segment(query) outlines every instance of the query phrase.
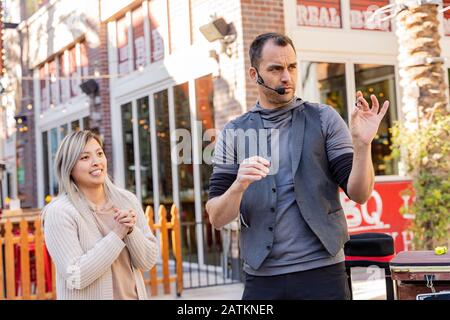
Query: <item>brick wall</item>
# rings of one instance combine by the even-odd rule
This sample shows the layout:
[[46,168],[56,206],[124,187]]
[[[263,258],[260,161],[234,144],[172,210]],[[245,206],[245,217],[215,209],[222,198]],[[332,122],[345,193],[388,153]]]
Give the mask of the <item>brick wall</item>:
[[[250,61],[248,53],[251,43],[257,35],[268,32],[276,32],[283,33],[285,32],[284,21],[283,0],[241,0],[243,32],[244,39],[245,69],[246,73],[250,66]],[[256,85],[247,75],[246,80],[247,95],[246,98],[247,108],[250,108],[257,101],[257,90]]]
[[[113,146],[111,128],[111,112],[110,101],[109,78],[101,78],[96,80],[99,86],[98,96],[95,103],[91,103],[90,110],[90,127],[92,131],[98,132],[103,139],[104,145],[104,150],[108,160],[108,171],[109,175],[113,176],[113,163],[112,150]],[[89,74],[92,75],[97,71],[103,75],[109,73],[108,62],[108,48],[107,27],[106,23],[99,23],[98,30],[99,45],[93,48],[87,38],[88,49],[89,69]],[[95,119],[95,114],[99,113],[99,119]]]
[[[16,116],[26,116],[27,120],[26,124],[29,130],[25,132],[16,131],[16,143],[18,171],[18,195],[21,202],[21,206],[25,208],[37,207],[37,173],[36,158],[35,127],[34,110],[28,110],[27,105],[31,103],[34,106],[33,100],[29,98],[34,96],[33,85],[33,81],[29,80],[25,80],[21,82],[20,102],[16,111]],[[27,37],[26,31],[21,37],[22,59],[21,63],[22,67],[22,77],[33,77],[32,71],[29,68]]]

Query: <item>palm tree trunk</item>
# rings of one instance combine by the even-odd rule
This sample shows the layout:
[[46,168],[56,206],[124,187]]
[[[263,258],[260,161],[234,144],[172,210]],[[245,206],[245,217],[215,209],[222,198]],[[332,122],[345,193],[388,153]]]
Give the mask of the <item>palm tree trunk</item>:
[[[396,15],[396,34],[398,39],[399,49],[398,60],[399,64],[400,84],[403,90],[402,109],[404,116],[403,131],[399,134],[412,135],[418,141],[433,132],[433,139],[428,143],[417,143],[417,146],[407,146],[410,161],[408,170],[413,179],[416,193],[416,202],[421,210],[430,212],[427,217],[425,212],[416,212],[415,231],[422,230],[420,241],[421,247],[429,249],[436,245],[436,241],[442,241],[442,236],[436,236],[433,232],[437,225],[442,223],[441,217],[436,214],[436,210],[426,198],[433,197],[426,190],[428,181],[441,181],[433,178],[448,181],[450,157],[450,152],[444,148],[442,143],[436,141],[450,141],[449,129],[444,126],[435,129],[437,119],[448,119],[450,113],[448,108],[447,87],[443,60],[441,58],[438,6],[433,4],[427,4],[411,6],[411,1],[395,0],[398,5],[405,4],[409,6]],[[422,190],[418,192],[418,187],[421,183]],[[425,215],[418,219],[417,214]],[[445,239],[449,238],[447,232]]]
[[[396,34],[398,38],[399,48],[399,56],[398,56],[400,71],[401,85],[404,91],[403,96],[403,110],[408,128],[413,130],[423,125],[427,125],[427,121],[432,121],[433,113],[438,112],[448,114],[447,105],[445,74],[442,62],[433,63],[425,65],[413,65],[420,64],[420,58],[427,58],[432,59],[441,57],[440,39],[438,13],[438,5],[427,4],[403,10],[397,15],[396,24]],[[399,4],[404,2],[404,0],[396,0]]]

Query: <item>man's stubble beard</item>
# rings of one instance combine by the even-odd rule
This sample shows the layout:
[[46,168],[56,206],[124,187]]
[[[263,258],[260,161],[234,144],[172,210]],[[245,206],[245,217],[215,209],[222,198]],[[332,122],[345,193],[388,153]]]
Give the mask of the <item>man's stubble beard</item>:
[[276,107],[281,107],[286,105],[290,103],[293,99],[295,95],[295,92],[292,93],[283,95],[279,95],[276,93],[272,94],[272,93],[268,96],[267,97],[268,101],[272,104],[278,106]]

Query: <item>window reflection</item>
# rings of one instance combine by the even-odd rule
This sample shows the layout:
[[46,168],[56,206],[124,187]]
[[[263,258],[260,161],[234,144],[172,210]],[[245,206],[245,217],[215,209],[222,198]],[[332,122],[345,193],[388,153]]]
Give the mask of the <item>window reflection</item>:
[[152,172],[151,149],[149,113],[149,101],[148,96],[137,100],[138,124],[139,146],[140,151],[141,193],[142,201],[144,206],[150,205],[153,206],[153,177]]
[[[181,205],[180,214],[182,221],[195,221],[194,190],[193,165],[192,156],[192,148],[191,141],[182,141],[185,136],[179,138],[176,144],[185,142],[184,143],[191,146],[190,151],[183,147],[182,153],[178,155],[184,159],[182,163],[178,165],[179,183],[179,194]],[[190,134],[191,130],[191,122],[189,100],[189,87],[188,82],[174,87],[175,117],[176,129],[186,129]]]
[[[197,254],[197,247],[193,244],[197,243],[195,231],[195,209],[194,186],[193,170],[192,147],[191,141],[181,141],[186,138],[191,139],[191,135],[188,137],[183,136],[178,139],[176,143],[186,146],[190,146],[189,150],[184,147],[178,156],[184,159],[178,166],[179,196],[180,202],[180,219],[183,224],[182,235],[183,254],[188,256],[183,260],[190,260],[193,256]],[[175,116],[176,129],[186,129],[191,134],[191,122],[189,98],[189,84],[185,83],[174,87],[174,94]]]
[[67,137],[68,131],[68,124],[65,124],[60,127],[61,137],[61,141],[63,140],[66,135]]
[[79,120],[75,120],[77,121],[73,121],[71,124],[71,127],[72,131],[80,131],[80,122]]
[[305,62],[301,62],[301,74],[303,97],[304,100],[312,102],[318,102],[332,106],[340,114],[344,120],[348,123],[346,88],[345,69],[345,64],[335,63]]
[[166,205],[168,211],[173,202],[172,174],[171,163],[170,134],[169,122],[168,103],[168,90],[164,90],[154,94],[155,116],[155,122],[157,146],[158,167],[159,177],[159,182],[160,204]]
[[[214,117],[213,94],[213,84],[211,75],[209,75],[195,80],[196,92],[197,119],[202,125],[201,137],[203,137],[206,130],[214,128]],[[206,202],[208,196],[209,184],[209,180],[212,173],[212,166],[201,161],[200,169],[201,175],[201,189],[202,203]],[[210,141],[203,141],[201,152],[209,145]],[[203,156],[202,152],[199,156]]]
[[[205,263],[219,266],[220,262],[216,260],[217,256],[213,254],[217,250],[221,250],[221,241],[220,232],[214,229],[209,222],[208,215],[205,209],[205,205],[208,198],[209,182],[213,170],[212,165],[205,163],[205,159],[203,159],[203,152],[207,146],[212,142],[209,141],[203,141],[200,156],[202,156],[202,160],[200,166],[200,184],[202,207],[202,217],[204,222],[204,240],[205,244],[204,249]],[[203,138],[205,131],[215,127],[214,110],[214,106],[213,102],[214,92],[212,77],[213,76],[209,75],[195,80],[197,116],[197,121],[200,121],[202,125],[201,137]]]
[[132,103],[128,103],[121,106],[122,118],[122,124],[123,146],[124,163],[125,181],[125,188],[131,192],[135,193],[136,189],[135,184],[135,174],[134,151],[133,128]]
[[397,118],[396,98],[395,93],[395,70],[393,66],[388,66],[369,64],[357,64],[355,67],[355,77],[356,91],[361,90],[365,98],[371,104],[369,95],[373,94],[377,96],[381,106],[386,100],[390,100],[390,105],[389,110],[380,124],[378,132],[372,143],[372,156],[376,175],[393,175],[398,174],[398,170],[397,161],[392,158],[391,153],[392,137],[389,129]]

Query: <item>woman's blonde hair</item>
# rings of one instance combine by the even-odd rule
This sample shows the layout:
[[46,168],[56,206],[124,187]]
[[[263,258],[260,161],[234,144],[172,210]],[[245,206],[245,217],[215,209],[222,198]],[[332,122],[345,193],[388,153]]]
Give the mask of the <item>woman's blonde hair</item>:
[[[58,184],[58,197],[54,201],[61,196],[67,196],[71,202],[79,212],[85,212],[89,207],[83,192],[79,189],[71,175],[72,171],[75,166],[87,143],[92,139],[96,140],[102,148],[103,142],[99,136],[88,130],[71,132],[64,138],[58,148],[55,158],[55,163],[54,167],[56,179]],[[114,185],[114,184],[107,174],[103,185],[106,198],[113,202],[116,207],[120,209],[127,209],[136,207],[136,197],[129,192]],[[46,212],[44,208],[43,214]]]

